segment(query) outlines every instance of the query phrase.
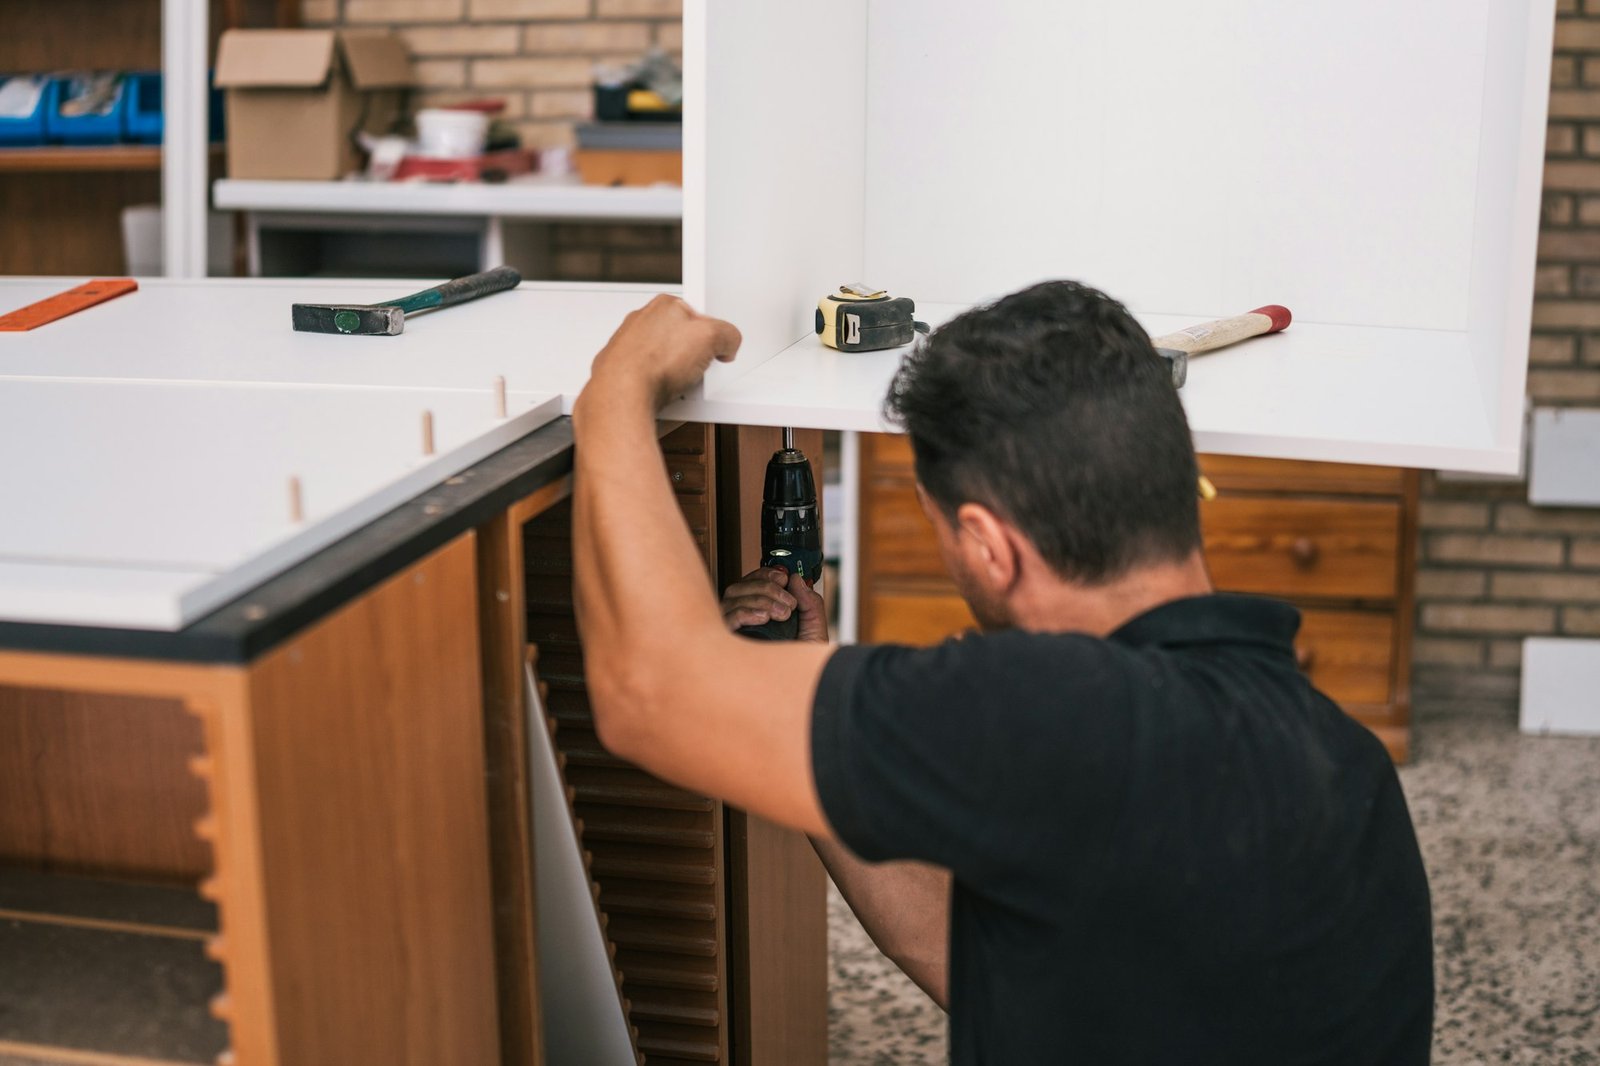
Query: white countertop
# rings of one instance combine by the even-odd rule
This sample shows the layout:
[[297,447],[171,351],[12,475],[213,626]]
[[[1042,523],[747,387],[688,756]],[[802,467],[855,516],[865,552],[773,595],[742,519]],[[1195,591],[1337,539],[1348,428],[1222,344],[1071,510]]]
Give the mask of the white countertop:
[[498,184],[413,182],[220,180],[213,184],[214,203],[217,208],[265,212],[292,212],[458,216],[487,216],[530,219],[669,223],[682,219],[683,189],[676,187],[612,187],[585,185],[560,179],[535,178]]

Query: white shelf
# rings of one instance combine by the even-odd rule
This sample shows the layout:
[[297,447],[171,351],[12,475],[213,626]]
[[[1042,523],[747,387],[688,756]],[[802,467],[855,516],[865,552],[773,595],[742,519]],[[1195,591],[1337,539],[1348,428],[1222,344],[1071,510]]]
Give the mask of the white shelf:
[[[1326,325],[1296,321],[1287,331],[1192,359],[1182,396],[1198,448],[1204,452],[1436,468],[1488,468],[1504,465],[1480,400],[1474,362],[1466,333]],[[868,432],[894,431],[882,418],[881,401],[907,349],[842,354],[809,335],[741,376],[731,373],[705,389],[705,395],[680,402],[667,412],[677,418],[764,425],[822,426]],[[1169,332],[1210,316],[1138,315],[1142,325],[1155,336]],[[957,305],[919,307],[918,317],[937,326],[963,309]]]
[[683,216],[683,190],[676,187],[603,187],[544,180],[513,180],[503,184],[336,181],[277,181],[224,179],[213,183],[214,200],[217,208],[265,212],[297,212],[494,217],[513,219],[671,223]]

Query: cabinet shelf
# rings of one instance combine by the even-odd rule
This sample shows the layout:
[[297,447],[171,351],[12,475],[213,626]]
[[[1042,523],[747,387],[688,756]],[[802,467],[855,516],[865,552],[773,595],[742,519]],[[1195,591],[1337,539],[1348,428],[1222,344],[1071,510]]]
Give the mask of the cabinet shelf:
[[[101,146],[53,146],[0,148],[0,172],[158,171],[162,164],[161,147],[154,145],[105,145]],[[222,147],[214,144],[210,149],[212,158],[220,158]]]
[[221,967],[206,956],[205,942],[215,930],[215,910],[190,890],[78,877],[68,877],[8,868],[0,870],[0,956],[12,964],[0,968],[0,1061],[211,1063],[228,1045],[227,1025],[210,1015],[209,1002],[223,987]]

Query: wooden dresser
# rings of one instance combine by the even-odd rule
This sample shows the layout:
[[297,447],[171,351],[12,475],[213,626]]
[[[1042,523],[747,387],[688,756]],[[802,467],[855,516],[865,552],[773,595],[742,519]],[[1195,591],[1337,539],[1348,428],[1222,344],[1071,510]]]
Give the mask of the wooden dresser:
[[[1213,580],[1219,589],[1282,598],[1302,609],[1303,625],[1295,647],[1300,664],[1316,685],[1380,737],[1396,761],[1405,761],[1409,750],[1409,683],[1418,474],[1399,468],[1202,456],[1202,468],[1219,490],[1219,497],[1201,505],[1204,542]],[[932,531],[917,504],[909,443],[903,436],[863,434],[861,447],[860,640],[931,644],[973,625],[973,619],[943,570]]]

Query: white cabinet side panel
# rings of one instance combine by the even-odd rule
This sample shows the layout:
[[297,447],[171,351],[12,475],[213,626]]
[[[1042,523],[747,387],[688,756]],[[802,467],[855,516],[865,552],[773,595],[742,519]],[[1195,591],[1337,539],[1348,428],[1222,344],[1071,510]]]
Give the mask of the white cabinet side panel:
[[686,297],[706,312],[731,320],[744,334],[743,360],[714,367],[704,386],[708,395],[812,331],[815,301],[841,284],[862,280],[863,150],[866,73],[865,5],[859,0],[817,0],[802,4],[771,0],[692,0],[685,8],[686,66],[684,256]]
[[1498,437],[1508,448],[1519,449],[1525,424],[1524,404],[1547,129],[1555,0],[1498,0],[1490,8],[1490,38],[1497,46],[1487,50],[1471,292],[1474,355],[1484,394],[1484,407]]
[[0,560],[0,619],[15,622],[126,627],[171,630],[180,629],[184,621],[180,603],[186,594],[210,581],[214,574],[178,569],[141,569],[98,566],[77,566],[28,560]]
[[632,1066],[637,1060],[620,993],[612,973],[608,951],[557,762],[532,666],[525,668],[524,686],[528,716],[529,801],[535,847],[535,894],[542,1032],[547,1066]]
[[179,594],[171,609],[152,613],[143,606],[120,618],[59,615],[50,621],[170,628],[186,624],[559,415],[560,397],[551,393],[510,393],[505,418],[498,417],[494,391],[441,390],[34,380],[0,382],[0,453],[17,458],[0,471],[0,500],[17,501],[0,524],[0,560],[67,568],[60,573],[104,567],[111,582],[124,570],[209,574],[205,582],[166,586]]

